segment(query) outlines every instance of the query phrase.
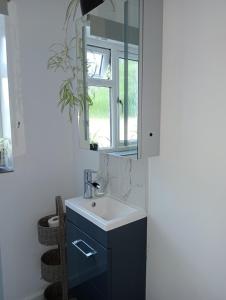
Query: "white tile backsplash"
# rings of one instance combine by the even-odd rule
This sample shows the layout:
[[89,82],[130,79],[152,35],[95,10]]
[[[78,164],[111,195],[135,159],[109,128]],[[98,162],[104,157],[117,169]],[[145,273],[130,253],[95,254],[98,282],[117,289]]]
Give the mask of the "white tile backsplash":
[[119,199],[124,202],[130,203],[143,208],[146,209],[147,189],[148,167],[148,160],[133,160],[128,158],[122,157],[115,157],[110,155],[104,154],[100,154],[100,172],[103,177],[107,179],[108,183],[107,192],[114,197]]

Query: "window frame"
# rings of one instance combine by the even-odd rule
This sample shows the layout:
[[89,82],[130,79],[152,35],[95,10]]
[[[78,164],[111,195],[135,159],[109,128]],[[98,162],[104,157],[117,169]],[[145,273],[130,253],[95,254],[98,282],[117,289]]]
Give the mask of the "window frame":
[[[128,147],[131,147],[131,149],[135,149],[137,147],[138,139],[138,138],[135,140],[129,141],[129,143],[126,147],[120,139],[120,112],[118,111],[118,139],[117,148],[122,149],[128,149]],[[139,58],[138,54],[133,53],[129,53],[128,58],[129,61],[137,61],[138,63],[138,70],[139,68]],[[119,61],[120,59],[124,59],[125,61],[125,56],[124,58],[121,54],[120,56],[118,56],[117,60],[118,68],[117,66],[118,72],[118,83],[119,81]],[[138,87],[138,101],[139,99],[139,85]],[[119,89],[118,92],[118,99],[120,98],[119,95]],[[138,119],[137,121],[137,130],[138,128]],[[118,106],[118,110],[120,109],[119,104]],[[139,77],[138,79],[138,86],[139,84]],[[138,134],[138,129],[137,132]]]

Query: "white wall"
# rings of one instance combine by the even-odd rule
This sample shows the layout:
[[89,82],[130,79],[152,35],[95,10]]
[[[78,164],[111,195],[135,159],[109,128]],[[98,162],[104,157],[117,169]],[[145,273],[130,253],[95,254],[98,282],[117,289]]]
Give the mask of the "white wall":
[[[17,18],[15,19],[19,44],[17,51],[20,74],[18,81],[21,85],[21,96],[24,112],[23,116],[26,148],[22,146],[22,150],[15,159],[15,172],[10,174],[0,174],[0,239],[2,259],[3,280],[5,300],[17,300],[28,299],[42,288],[44,283],[40,279],[40,255],[47,249],[40,246],[37,239],[36,223],[39,218],[54,210],[54,197],[59,194],[66,198],[82,193],[82,171],[84,167],[95,167],[99,164],[96,155],[89,155],[80,149],[75,127],[69,123],[66,113],[63,117],[57,105],[59,83],[62,76],[47,71],[48,48],[53,42],[61,40],[66,1],[56,0],[41,1],[33,0],[17,0],[12,2],[16,9]],[[11,99],[13,106],[15,99]]]
[[222,0],[167,0],[164,4],[164,30],[162,106],[161,137],[161,156],[150,161],[151,183],[151,251],[149,273],[148,300],[226,300],[226,294],[226,157],[226,140],[225,136],[226,118],[226,2]]
[[[225,280],[226,276],[226,233],[225,209],[226,189],[225,184],[226,146],[224,130],[226,121],[226,102],[224,98],[226,91],[226,1],[194,0],[166,0],[164,8],[164,37],[161,142],[161,156],[150,160],[151,186],[151,214],[149,232],[151,239],[148,270],[148,300],[225,300],[226,292]],[[39,291],[43,285],[40,279],[40,255],[45,249],[38,244],[36,230],[36,221],[47,212],[54,210],[54,196],[60,194],[65,198],[81,194],[82,190],[82,172],[85,167],[97,168],[98,162],[96,153],[90,154],[79,149],[77,130],[67,122],[67,114],[63,118],[56,105],[57,91],[60,77],[45,70],[49,44],[61,38],[61,23],[66,3],[60,0],[36,1],[16,0],[16,4],[20,50],[21,83],[24,117],[26,152],[15,159],[15,173],[0,175],[0,239],[2,259],[4,291],[6,300],[22,300]],[[137,165],[134,170],[136,174],[145,173],[141,165]],[[117,178],[116,187],[122,183]],[[142,187],[136,186],[136,193]],[[114,158],[111,161],[114,169]]]

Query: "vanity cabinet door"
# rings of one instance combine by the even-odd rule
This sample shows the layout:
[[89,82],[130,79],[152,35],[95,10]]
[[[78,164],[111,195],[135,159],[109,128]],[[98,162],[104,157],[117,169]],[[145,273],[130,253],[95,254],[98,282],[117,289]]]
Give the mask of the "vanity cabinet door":
[[[98,286],[101,280],[102,294],[106,291],[108,291],[108,274],[111,274],[108,271],[109,266],[108,261],[110,262],[109,251],[96,241],[91,238],[70,222],[67,222],[67,245],[68,267],[68,274],[69,288],[73,288],[81,286],[86,284],[93,287],[94,289],[98,290]],[[103,298],[108,299],[103,294]],[[87,291],[89,289],[86,287]]]

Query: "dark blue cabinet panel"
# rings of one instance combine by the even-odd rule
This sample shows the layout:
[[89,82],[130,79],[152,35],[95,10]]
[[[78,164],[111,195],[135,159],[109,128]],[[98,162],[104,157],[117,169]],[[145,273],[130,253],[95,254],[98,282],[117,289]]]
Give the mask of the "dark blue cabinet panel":
[[91,279],[95,280],[102,274],[106,274],[109,267],[108,263],[109,255],[108,250],[101,245],[96,241],[91,238],[75,226],[69,221],[67,224],[68,239],[67,237],[67,245],[68,257],[70,258],[68,262],[68,271],[69,287],[75,287],[83,283],[91,280]]
[[67,207],[67,243],[68,265],[68,272],[69,286],[73,295],[79,300],[145,300],[146,278],[146,256],[147,234],[147,217],[137,221],[106,232]]

